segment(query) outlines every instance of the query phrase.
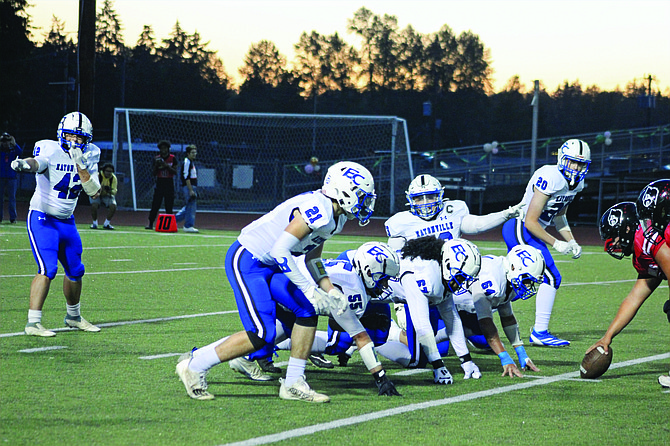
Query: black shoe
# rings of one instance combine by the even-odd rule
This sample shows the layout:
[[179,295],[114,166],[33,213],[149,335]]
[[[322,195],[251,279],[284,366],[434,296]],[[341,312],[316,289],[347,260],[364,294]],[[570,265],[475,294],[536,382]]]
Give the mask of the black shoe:
[[334,368],[334,364],[329,360],[325,358],[322,354],[313,354],[309,356],[309,360],[316,366],[320,368],[325,368],[330,369]]
[[262,358],[264,359],[259,359],[256,361],[258,365],[263,372],[270,373],[281,373],[281,368],[275,366],[273,362],[266,358]]
[[351,357],[348,354],[344,353],[340,353],[337,355],[338,359],[339,366],[344,367],[346,367]]
[[152,230],[153,228],[153,226],[151,225],[145,226],[145,229],[148,230]]

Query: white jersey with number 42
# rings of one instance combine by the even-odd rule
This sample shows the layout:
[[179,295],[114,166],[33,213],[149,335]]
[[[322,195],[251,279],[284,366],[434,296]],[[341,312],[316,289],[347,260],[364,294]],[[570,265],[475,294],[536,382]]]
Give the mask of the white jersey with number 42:
[[[39,165],[36,175],[36,188],[30,203],[30,209],[40,211],[52,216],[62,219],[68,218],[73,214],[79,194],[83,191],[81,181],[74,162],[71,158],[69,152],[65,151],[56,140],[40,140],[35,145],[33,154]],[[93,144],[89,143],[86,148],[87,158],[87,169],[91,176],[98,175],[98,163],[100,159],[100,149]]]

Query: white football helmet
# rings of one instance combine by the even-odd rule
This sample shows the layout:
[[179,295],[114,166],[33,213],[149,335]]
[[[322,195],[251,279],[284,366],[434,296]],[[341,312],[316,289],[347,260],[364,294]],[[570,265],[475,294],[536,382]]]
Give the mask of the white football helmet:
[[[84,152],[88,144],[92,139],[92,135],[93,129],[90,121],[82,112],[71,112],[62,118],[58,126],[57,133],[57,137],[61,146],[64,150],[68,150],[73,147],[80,148]],[[85,139],[84,143],[80,144],[65,139],[65,134],[71,134],[81,136]]]
[[348,219],[352,220],[355,218],[359,220],[359,225],[364,226],[367,224],[374,211],[376,196],[374,189],[374,180],[371,174],[366,168],[359,164],[354,162],[343,161],[332,165],[327,171],[322,189],[324,195],[336,201],[345,212]]
[[435,177],[426,174],[422,174],[413,179],[408,188],[406,195],[411,213],[425,220],[429,220],[439,213],[443,207],[443,199],[444,189],[440,182]]
[[[585,176],[588,171],[591,161],[591,154],[589,146],[586,142],[578,139],[570,139],[563,143],[558,152],[558,168],[569,182],[571,187],[578,184]],[[568,167],[571,160],[579,163],[579,167],[575,169]]]
[[507,281],[511,284],[516,294],[512,301],[519,299],[525,300],[533,296],[537,293],[537,287],[544,281],[545,261],[540,251],[532,246],[528,245],[517,245],[511,249],[503,261],[506,272]]
[[387,287],[388,279],[397,277],[400,271],[400,261],[396,252],[390,248],[387,244],[379,242],[367,242],[360,246],[356,251],[353,257],[352,262],[354,267],[364,282],[366,288],[370,293],[372,297],[377,297],[381,295]]
[[442,248],[442,269],[443,281],[452,293],[457,294],[466,290],[476,280],[481,268],[481,255],[477,247],[468,240],[455,238],[457,239],[446,240]]

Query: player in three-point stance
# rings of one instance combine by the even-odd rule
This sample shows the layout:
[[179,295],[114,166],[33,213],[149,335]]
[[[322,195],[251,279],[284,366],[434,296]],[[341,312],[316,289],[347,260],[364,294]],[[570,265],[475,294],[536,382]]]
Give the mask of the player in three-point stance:
[[502,376],[521,377],[521,373],[502,343],[493,319],[493,309],[497,310],[503,330],[517,355],[521,369],[539,370],[528,356],[523,345],[512,306],[512,301],[528,299],[536,294],[538,285],[542,283],[545,269],[545,263],[540,251],[530,245],[517,245],[505,256],[483,256],[481,270],[476,280],[470,287],[471,294],[479,325],[488,344],[500,359],[503,369]]
[[[591,162],[590,148],[587,143],[578,139],[569,139],[559,148],[557,165],[546,165],[536,170],[527,185],[523,199],[523,217],[508,221],[503,226],[502,234],[509,250],[518,245],[528,244],[540,250],[546,263],[545,282],[540,285],[536,297],[536,313],[535,320],[530,336],[530,343],[538,346],[557,347],[568,346],[571,342],[554,336],[549,330],[549,323],[557,291],[561,283],[561,275],[547,246],[551,246],[559,253],[569,255],[575,260],[581,256],[582,248],[576,241],[570,229],[566,216],[567,207],[584,187],[584,179]],[[559,240],[546,231],[546,227],[553,224],[564,240]]]
[[[295,314],[296,321],[292,334],[292,347],[285,379],[281,381],[279,394],[281,398],[311,402],[328,402],[330,398],[311,389],[304,377],[305,364],[313,343],[319,314],[345,311],[347,304],[345,295],[333,286],[323,266],[321,255],[324,242],[341,231],[347,220],[357,219],[360,225],[367,224],[373,212],[376,197],[372,175],[365,167],[353,162],[339,162],[328,169],[322,189],[302,194],[285,201],[270,212],[245,227],[228,251],[225,260],[226,274],[233,290],[244,330],[209,344],[178,363],[176,370],[190,397],[202,400],[213,399],[213,395],[207,391],[206,372],[215,365],[260,350],[268,356],[274,348],[276,329],[276,303],[280,303]],[[273,274],[284,274],[300,291],[293,300],[282,300],[270,292],[270,282]],[[306,264],[313,282],[298,269],[294,258],[305,254]]]
[[[641,191],[636,203],[624,202],[616,204],[607,210],[601,218],[599,227],[601,239],[605,242],[604,248],[611,256],[619,260],[626,256],[633,255],[633,265],[639,276],[633,287],[621,304],[616,315],[602,338],[589,348],[587,353],[601,345],[608,353],[611,342],[632,320],[641,306],[663,281],[670,277],[670,200],[670,180],[665,179],[652,182]],[[670,387],[670,375],[661,375],[657,381],[664,387]],[[670,322],[670,301],[666,301],[664,308]]]
[[[360,319],[371,304],[386,307],[390,321],[390,309],[388,303],[374,304],[388,287],[388,280],[397,278],[400,268],[400,261],[397,254],[386,243],[368,242],[351,252],[352,258],[341,256],[336,259],[326,259],[323,263],[333,285],[341,290],[347,298],[347,308],[343,313],[331,312],[328,332],[317,332],[317,338],[312,349],[312,353],[324,353],[333,354],[339,343],[344,345],[344,351],[354,342],[366,367],[373,376],[380,395],[387,396],[399,395],[394,385],[388,378],[375,352],[375,333],[370,334]],[[273,275],[271,285],[272,295],[291,294],[298,292],[297,288],[282,274]],[[280,344],[280,350],[290,347],[290,341]]]
[[91,142],[93,129],[89,119],[81,112],[72,112],[62,117],[57,130],[58,141],[42,140],[35,144],[32,158],[14,160],[10,166],[17,172],[36,172],[36,188],[30,203],[27,225],[28,233],[33,253],[38,266],[38,271],[31,284],[28,320],[25,330],[26,335],[46,337],[56,336],[56,332],[46,329],[41,323],[42,309],[52,281],[56,275],[59,260],[64,269],[63,292],[66,298],[67,310],[64,325],[89,332],[97,332],[101,329],[87,321],[80,315],[80,300],[85,269],[81,259],[83,249],[81,239],[76,227],[73,214],[81,190],[94,198],[99,196],[98,167],[100,149]]
[[[408,325],[413,324],[414,330],[407,333],[409,344],[414,344],[417,355],[414,361],[419,362],[419,352],[423,351],[433,368],[435,384],[453,384],[453,377],[444,364],[435,338],[436,328],[429,315],[430,307],[436,307],[447,328],[454,317],[455,309],[452,295],[468,287],[475,279],[479,273],[481,265],[481,256],[476,246],[467,240],[461,239],[444,240],[430,235],[407,241],[401,251],[401,265],[399,282],[389,282],[393,301],[406,303],[409,310],[407,313]],[[458,352],[465,379],[482,377],[465,346],[465,355]],[[459,333],[455,330],[449,335],[455,338]],[[461,325],[459,338],[464,338]]]
[[[409,210],[397,213],[387,220],[385,224],[389,245],[399,252],[407,241],[425,236],[432,236],[444,240],[460,238],[462,234],[477,234],[499,226],[509,219],[517,216],[521,207],[521,203],[509,209],[480,216],[470,214],[467,204],[459,200],[449,200],[444,198],[444,189],[439,181],[431,175],[423,174],[413,179],[406,192]],[[479,371],[473,363],[468,350],[462,324],[455,306],[449,319],[444,313],[442,316],[451,345],[464,366],[472,369],[465,372],[466,377],[480,377]],[[405,316],[405,324],[401,324],[402,328],[406,328],[408,336],[413,340],[417,340],[422,336],[416,334],[413,323],[417,323],[417,315]],[[416,348],[409,347],[417,355],[409,361],[410,366],[416,366],[420,360],[421,349],[417,344]],[[412,308],[396,304],[396,314],[410,315]],[[439,323],[440,316],[433,309],[430,318]],[[394,330],[392,340],[398,340],[398,330]],[[401,271],[401,278],[405,272]]]

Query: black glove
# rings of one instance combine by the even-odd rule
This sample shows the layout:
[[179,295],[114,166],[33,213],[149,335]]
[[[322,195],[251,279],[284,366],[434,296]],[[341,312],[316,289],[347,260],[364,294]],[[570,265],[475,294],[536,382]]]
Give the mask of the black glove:
[[379,396],[402,396],[396,389],[394,385],[388,378],[384,370],[382,370],[374,374],[376,384],[379,390],[378,393]]
[[664,303],[663,310],[665,312],[669,322],[670,322],[670,300],[669,300]]

